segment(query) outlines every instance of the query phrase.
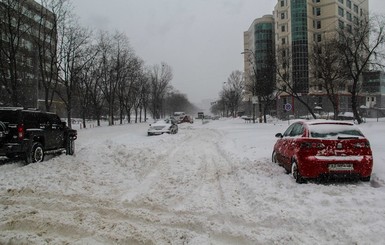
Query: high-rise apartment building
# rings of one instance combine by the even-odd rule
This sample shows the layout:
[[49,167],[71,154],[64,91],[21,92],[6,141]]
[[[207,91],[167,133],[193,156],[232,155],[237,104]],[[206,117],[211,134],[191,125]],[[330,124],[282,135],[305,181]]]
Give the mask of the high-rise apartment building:
[[[254,105],[259,103],[258,99],[261,100],[261,96],[256,96],[259,95],[257,86],[261,83],[273,83],[275,77],[270,68],[274,57],[274,20],[273,15],[266,15],[260,18],[255,19],[247,31],[244,32],[244,67],[246,86],[249,93],[245,95],[245,100],[252,102]],[[253,110],[253,116],[261,117],[259,109],[256,116],[255,107]]]
[[[285,83],[281,81],[286,78],[290,80],[291,88],[303,98],[303,100],[310,104],[314,107],[321,108],[325,111],[332,111],[326,97],[326,92],[317,80],[314,64],[311,60],[311,55],[317,44],[321,44],[332,39],[338,39],[339,35],[339,30],[343,29],[349,31],[358,26],[360,22],[368,17],[369,0],[278,0],[273,12],[274,24],[274,41],[276,58],[281,64],[277,65],[278,73],[284,74],[284,76],[276,76],[277,87],[281,90],[285,90]],[[302,107],[300,103],[292,98],[289,94],[282,93],[277,102],[277,114],[283,113],[285,104],[290,104],[293,109],[290,113],[300,116],[307,113],[307,109]],[[339,91],[341,97],[339,101],[341,111],[347,111],[350,107],[349,92],[349,81],[346,81],[346,87]],[[247,36],[245,35],[245,48],[250,48],[250,42],[246,41]],[[249,69],[245,62],[245,72]],[[251,49],[258,50],[257,45]],[[277,59],[284,57],[284,61]],[[251,42],[251,47],[255,44]],[[287,71],[282,71],[282,69],[287,69]]]
[[39,107],[39,100],[43,94],[42,82],[49,79],[53,80],[57,79],[56,64],[56,49],[57,41],[56,18],[52,12],[45,8],[34,0],[0,0],[0,13],[2,17],[0,20],[0,104],[10,106]]

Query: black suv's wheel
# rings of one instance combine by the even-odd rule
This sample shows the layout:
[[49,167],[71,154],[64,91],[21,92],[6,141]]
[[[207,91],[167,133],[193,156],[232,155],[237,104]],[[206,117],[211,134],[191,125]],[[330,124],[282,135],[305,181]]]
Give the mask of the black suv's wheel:
[[39,162],[42,162],[44,159],[44,150],[42,144],[38,142],[34,142],[29,152],[27,152],[26,161],[27,164]]
[[73,155],[75,152],[75,141],[73,140],[69,139],[67,140],[66,153],[68,155]]

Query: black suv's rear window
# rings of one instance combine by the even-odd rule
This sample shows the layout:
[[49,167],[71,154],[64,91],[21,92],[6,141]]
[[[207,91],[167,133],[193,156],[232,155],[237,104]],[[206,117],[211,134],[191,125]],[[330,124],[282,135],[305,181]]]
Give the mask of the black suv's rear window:
[[17,124],[18,122],[18,117],[19,113],[17,111],[5,110],[0,110],[0,121],[5,122],[3,123]]

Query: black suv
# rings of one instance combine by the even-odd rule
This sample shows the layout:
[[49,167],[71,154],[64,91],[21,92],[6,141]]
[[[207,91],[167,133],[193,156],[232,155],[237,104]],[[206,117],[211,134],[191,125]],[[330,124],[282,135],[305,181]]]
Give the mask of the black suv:
[[43,161],[45,154],[51,154],[60,153],[64,151],[69,155],[73,155],[75,147],[74,142],[77,137],[77,131],[67,127],[65,122],[62,122],[57,114],[30,109],[10,107],[12,108],[0,108],[0,156],[5,156],[9,158],[20,157],[24,158],[27,164],[30,163]]

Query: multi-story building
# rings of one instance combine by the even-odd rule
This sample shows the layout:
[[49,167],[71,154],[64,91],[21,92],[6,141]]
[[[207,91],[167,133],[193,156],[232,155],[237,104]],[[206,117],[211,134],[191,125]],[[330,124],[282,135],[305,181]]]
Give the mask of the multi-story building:
[[270,68],[274,57],[274,20],[273,15],[266,15],[261,18],[255,19],[247,31],[244,32],[244,68],[246,85],[248,93],[246,94],[245,99],[254,105],[252,111],[253,116],[261,117],[261,110],[255,111],[255,106],[257,103],[261,107],[261,96],[256,96],[261,94],[258,90],[257,86],[258,86],[263,82],[273,82],[275,78],[274,75]]
[[[317,45],[324,43],[329,40],[339,38],[339,29],[351,30],[367,17],[368,13],[368,4],[369,0],[278,0],[273,12],[274,24],[274,34],[275,50],[277,61],[281,63],[277,66],[277,86],[281,91],[286,89],[287,84],[291,84],[291,89],[316,111],[332,112],[332,106],[326,95],[326,91],[317,78],[315,67],[315,63],[311,61],[311,55]],[[278,98],[277,103],[277,115],[282,118],[284,114],[292,114],[296,117],[302,116],[308,113],[308,110],[288,93],[282,92]],[[351,107],[349,88],[350,90],[350,81],[346,80],[343,84],[346,86],[338,89],[338,102],[340,111],[349,111]],[[288,108],[292,110],[285,112],[284,106],[290,104]],[[249,47],[250,43],[245,40],[245,48]],[[249,69],[245,63],[245,72]],[[286,79],[286,83],[282,81]]]
[[361,108],[366,116],[371,117],[375,117],[379,116],[384,117],[385,115],[385,72],[381,71],[370,71],[363,73],[362,95],[363,95],[365,99],[365,103],[362,108]]
[[0,23],[0,104],[6,105],[30,107],[43,107],[43,103],[38,103],[43,101],[44,93],[43,81],[53,80],[57,80],[57,74],[55,66],[56,62],[56,54],[57,34],[54,14],[33,0],[0,0],[0,13],[2,17]]

